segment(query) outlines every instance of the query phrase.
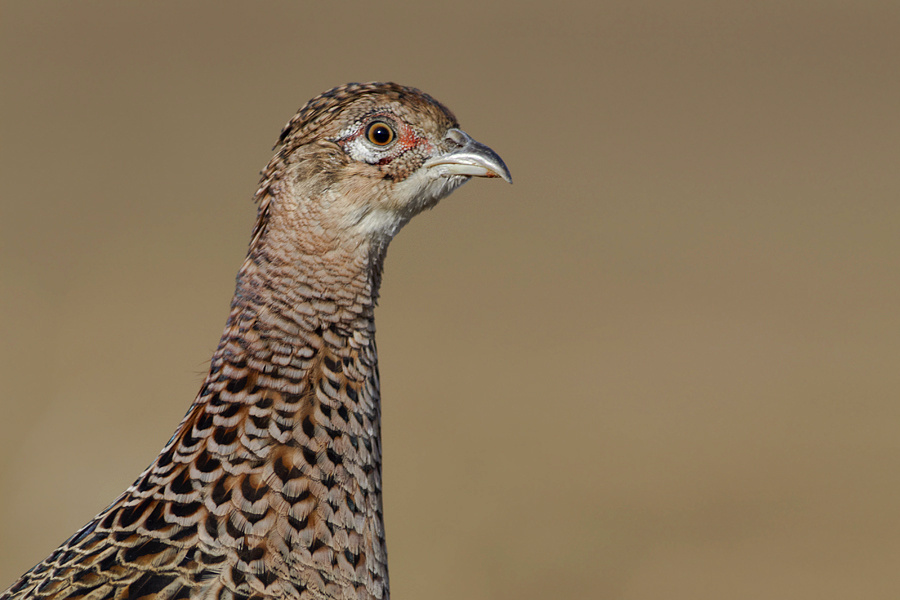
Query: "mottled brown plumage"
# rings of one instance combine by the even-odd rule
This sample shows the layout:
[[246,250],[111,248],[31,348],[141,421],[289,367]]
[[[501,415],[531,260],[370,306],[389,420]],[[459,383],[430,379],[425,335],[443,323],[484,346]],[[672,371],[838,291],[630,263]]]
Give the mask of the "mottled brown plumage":
[[197,399],[160,455],[124,494],[0,596],[0,600],[153,599],[389,598],[381,496],[380,402],[373,315],[387,243],[408,220],[474,176],[511,178],[501,158],[457,129],[456,119],[447,109],[420,91],[391,83],[342,85],[312,100],[284,127],[276,154],[264,171],[257,195],[258,215],[247,257],[240,270],[227,325]]

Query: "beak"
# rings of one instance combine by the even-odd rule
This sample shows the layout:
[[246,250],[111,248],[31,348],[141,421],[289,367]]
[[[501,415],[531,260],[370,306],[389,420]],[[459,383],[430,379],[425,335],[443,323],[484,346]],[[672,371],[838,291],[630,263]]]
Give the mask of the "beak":
[[429,168],[435,168],[441,175],[459,175],[494,178],[499,177],[512,184],[511,175],[503,160],[490,148],[478,142],[461,130],[456,128],[450,128],[445,138],[456,144],[458,148],[432,158],[425,162],[424,167]]

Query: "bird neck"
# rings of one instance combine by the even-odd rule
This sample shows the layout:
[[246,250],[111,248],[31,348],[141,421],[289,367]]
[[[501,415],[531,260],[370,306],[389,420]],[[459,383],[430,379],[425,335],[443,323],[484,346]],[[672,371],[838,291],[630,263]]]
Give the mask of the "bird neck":
[[[385,249],[364,245],[326,244],[311,231],[301,244],[287,242],[275,227],[257,235],[240,272],[228,322],[200,395],[148,475],[161,483],[188,474],[208,513],[204,527],[220,552],[234,553],[238,565],[264,555],[285,580],[276,585],[314,585],[331,597],[388,597],[387,561],[384,539],[381,486],[380,401],[373,314]],[[277,596],[292,595],[286,586]]]
[[[304,346],[307,340],[302,334],[318,330],[333,329],[349,336],[355,332],[369,336],[374,334],[374,313],[381,276],[383,254],[374,254],[367,248],[351,250],[342,247],[328,248],[282,248],[271,244],[251,249],[238,275],[229,325],[251,327],[263,343],[267,340]],[[265,357],[270,348],[264,343],[259,348]]]

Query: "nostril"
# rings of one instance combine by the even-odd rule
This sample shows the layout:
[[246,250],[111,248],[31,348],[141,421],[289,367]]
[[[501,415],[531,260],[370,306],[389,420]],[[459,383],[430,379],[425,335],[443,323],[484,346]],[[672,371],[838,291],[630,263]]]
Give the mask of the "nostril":
[[445,137],[445,138],[453,142],[459,146],[464,146],[467,142],[469,138],[466,134],[459,129],[455,128],[450,128]]

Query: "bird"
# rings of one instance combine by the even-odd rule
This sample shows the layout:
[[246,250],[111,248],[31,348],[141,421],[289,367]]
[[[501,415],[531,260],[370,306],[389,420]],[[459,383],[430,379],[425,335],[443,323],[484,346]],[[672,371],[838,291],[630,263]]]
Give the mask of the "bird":
[[258,209],[245,259],[240,268],[224,331],[198,395],[158,456],[116,500],[1,594],[0,600],[147,600],[389,599],[389,584],[382,503],[380,398],[374,318],[388,243],[412,217],[430,208],[472,177],[497,178],[513,183],[508,167],[495,152],[463,132],[451,110],[420,90],[393,83],[350,83],[330,90],[308,101],[284,127],[254,197]]

